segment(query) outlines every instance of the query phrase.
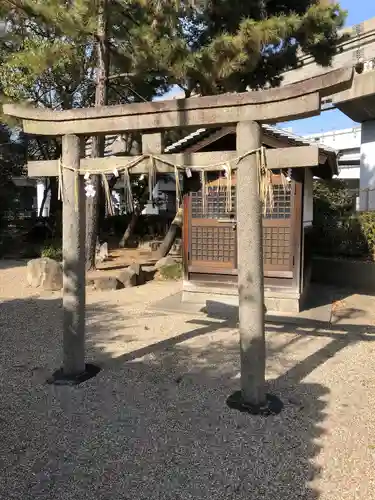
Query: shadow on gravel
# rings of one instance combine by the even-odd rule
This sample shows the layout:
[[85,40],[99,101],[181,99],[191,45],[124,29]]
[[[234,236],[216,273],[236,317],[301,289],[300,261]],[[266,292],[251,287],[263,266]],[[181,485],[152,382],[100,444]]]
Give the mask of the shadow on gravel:
[[[211,499],[276,500],[319,499],[320,494],[310,483],[321,473],[314,460],[320,449],[317,443],[322,434],[329,391],[324,385],[303,382],[308,374],[351,343],[371,337],[354,331],[339,333],[310,326],[296,328],[302,339],[323,335],[331,339],[327,345],[291,367],[287,368],[281,376],[269,382],[270,390],[284,401],[285,409],[279,416],[265,418],[239,414],[225,406],[226,397],[238,387],[239,354],[237,341],[223,341],[223,336],[215,333],[234,327],[230,323],[205,320],[190,321],[193,328],[188,332],[112,359],[97,345],[96,338],[113,337],[121,315],[120,309],[108,307],[88,307],[88,361],[100,362],[102,370],[97,377],[76,388],[47,386],[44,378],[59,366],[61,347],[61,300],[26,299],[0,303],[1,372],[0,452],[0,497],[19,500],[114,499]],[[285,345],[299,341],[298,337],[277,348],[268,345],[268,366],[283,365]],[[292,330],[279,324],[273,331],[281,335]],[[202,341],[199,346],[184,341],[199,337]]]

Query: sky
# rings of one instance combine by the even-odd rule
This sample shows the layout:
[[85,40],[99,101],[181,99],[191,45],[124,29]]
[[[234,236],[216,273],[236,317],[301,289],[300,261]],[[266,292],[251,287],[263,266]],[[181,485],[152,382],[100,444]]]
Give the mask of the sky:
[[[320,116],[281,124],[278,126],[291,128],[294,134],[304,135],[323,132],[327,132],[332,130],[353,127],[358,125],[338,110],[324,111]],[[375,17],[375,0],[339,0],[341,7],[348,11],[346,26],[352,26],[370,18]],[[173,95],[173,89],[168,95]]]

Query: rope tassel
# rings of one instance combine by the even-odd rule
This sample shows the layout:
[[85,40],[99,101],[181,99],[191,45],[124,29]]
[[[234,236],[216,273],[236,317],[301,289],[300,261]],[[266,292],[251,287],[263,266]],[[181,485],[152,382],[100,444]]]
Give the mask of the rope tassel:
[[112,216],[115,214],[110,190],[107,178],[105,174],[102,174],[102,181],[104,189],[108,213]]
[[153,194],[156,184],[156,160],[154,156],[150,155],[149,168],[148,182],[149,186],[149,202],[152,203],[153,201]]
[[58,163],[58,200],[64,201],[63,196],[63,168],[62,159],[60,156]]
[[207,179],[206,172],[202,170],[201,175],[202,197],[202,208],[203,216],[206,216],[207,201],[206,199],[208,194],[207,191],[206,183]]
[[227,163],[224,168],[225,172],[226,181],[225,204],[225,209],[226,213],[230,213],[232,210],[232,168],[230,163]]
[[176,190],[176,194],[177,206],[180,207],[182,199],[182,193],[181,188],[179,175],[179,171],[177,167],[175,165],[175,178]]
[[130,213],[134,211],[134,204],[132,192],[131,187],[131,182],[130,178],[129,169],[125,169],[124,172],[124,195],[125,209],[126,213]]

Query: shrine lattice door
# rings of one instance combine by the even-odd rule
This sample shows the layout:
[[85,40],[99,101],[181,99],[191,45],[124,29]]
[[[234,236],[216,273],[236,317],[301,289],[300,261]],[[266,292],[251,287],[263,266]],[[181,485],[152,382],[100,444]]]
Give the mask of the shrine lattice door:
[[[235,178],[232,187],[232,197],[230,211],[225,190],[215,182],[208,182],[206,199],[203,203],[202,190],[190,194],[188,199],[187,208],[189,212],[189,230],[185,233],[188,237],[188,254],[187,258],[188,272],[192,273],[232,275],[237,275],[236,187]],[[296,213],[296,184],[293,182],[283,185],[280,175],[273,175],[274,206],[272,210],[268,209],[263,218],[263,241],[264,273],[266,277],[285,278],[293,278],[296,246],[294,232],[300,214]]]

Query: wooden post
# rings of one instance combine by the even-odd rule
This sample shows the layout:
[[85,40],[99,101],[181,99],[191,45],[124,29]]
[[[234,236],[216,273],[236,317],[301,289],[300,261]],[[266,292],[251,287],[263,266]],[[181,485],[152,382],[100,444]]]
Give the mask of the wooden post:
[[153,154],[160,155],[163,151],[163,146],[162,142],[163,138],[161,133],[151,133],[147,134],[142,134],[142,154]]
[[75,135],[67,135],[62,137],[62,155],[63,171],[63,265],[64,269],[63,282],[63,373],[65,377],[74,377],[85,372],[85,211],[84,178],[68,168],[79,169],[80,163],[80,138]]
[[[239,317],[240,344],[241,354],[241,386],[242,396],[245,402],[255,406],[264,405],[266,401],[265,384],[265,345],[264,300],[263,256],[262,247],[262,213],[258,187],[257,154],[251,154],[243,159],[240,163],[237,172],[237,222],[238,256]],[[255,122],[242,122],[237,125],[237,152],[239,156],[250,150],[259,148],[261,144],[261,126]]]
[[157,155],[163,153],[162,137],[162,133],[142,133],[142,154],[155,154]]

